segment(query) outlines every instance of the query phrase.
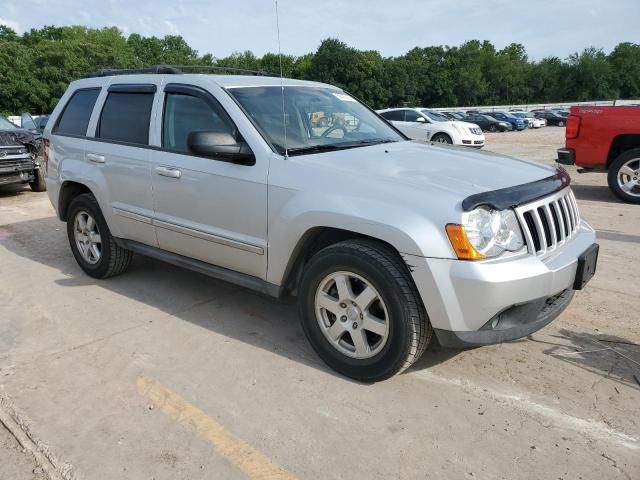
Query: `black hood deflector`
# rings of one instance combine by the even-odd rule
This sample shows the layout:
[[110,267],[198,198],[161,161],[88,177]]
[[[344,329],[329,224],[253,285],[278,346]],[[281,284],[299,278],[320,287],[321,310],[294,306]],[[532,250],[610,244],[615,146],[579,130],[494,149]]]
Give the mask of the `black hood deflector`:
[[481,206],[486,206],[496,210],[502,210],[519,206],[536,200],[542,198],[569,186],[570,182],[570,176],[564,169],[558,168],[555,175],[529,183],[471,195],[463,200],[462,207],[464,211],[470,211]]

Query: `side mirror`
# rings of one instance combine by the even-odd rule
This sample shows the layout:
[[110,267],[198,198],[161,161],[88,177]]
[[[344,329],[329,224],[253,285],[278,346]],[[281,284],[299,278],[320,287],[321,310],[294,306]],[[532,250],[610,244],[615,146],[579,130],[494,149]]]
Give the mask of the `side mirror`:
[[418,117],[416,120],[416,122],[421,123],[427,123],[426,119],[423,117]]
[[220,157],[235,163],[246,165],[255,165],[255,157],[249,146],[243,141],[237,141],[235,137],[231,134],[226,132],[204,131],[194,131],[188,134],[187,142],[189,149],[196,154],[209,157]]

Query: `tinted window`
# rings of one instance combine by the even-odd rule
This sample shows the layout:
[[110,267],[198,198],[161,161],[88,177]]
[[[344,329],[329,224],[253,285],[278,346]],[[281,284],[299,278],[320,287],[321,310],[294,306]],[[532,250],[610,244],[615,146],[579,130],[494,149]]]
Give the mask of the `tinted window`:
[[395,111],[390,111],[382,113],[381,116],[386,119],[390,121],[403,121],[404,115],[403,116],[403,111],[399,111],[397,110]]
[[97,137],[111,140],[144,145],[148,144],[149,125],[154,93],[132,93],[110,92],[106,100],[102,111],[98,128]]
[[100,92],[99,88],[94,89],[89,89],[79,90],[75,92],[65,107],[57,124],[53,131],[55,133],[85,136],[93,108]]
[[165,102],[163,125],[163,147],[173,150],[189,152],[187,141],[189,133],[196,131],[212,131],[233,133],[235,129],[209,104],[203,98],[182,94],[168,93]]
[[422,117],[416,112],[411,110],[405,110],[405,121],[408,122],[417,122],[418,118]]

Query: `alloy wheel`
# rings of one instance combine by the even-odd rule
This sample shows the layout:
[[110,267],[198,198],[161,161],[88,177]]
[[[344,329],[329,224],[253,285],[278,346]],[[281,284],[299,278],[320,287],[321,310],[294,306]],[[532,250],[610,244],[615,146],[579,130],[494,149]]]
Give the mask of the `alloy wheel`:
[[76,215],[74,221],[74,238],[79,253],[86,262],[92,265],[97,264],[100,260],[102,252],[102,240],[97,223],[93,217],[85,211],[81,209]]
[[330,274],[324,278],[318,287],[315,298],[315,308],[317,321],[323,334],[332,346],[341,353],[351,358],[362,359],[371,358],[381,351],[389,337],[389,318],[386,306],[381,296],[371,283],[362,277],[354,273],[346,271],[339,271]]

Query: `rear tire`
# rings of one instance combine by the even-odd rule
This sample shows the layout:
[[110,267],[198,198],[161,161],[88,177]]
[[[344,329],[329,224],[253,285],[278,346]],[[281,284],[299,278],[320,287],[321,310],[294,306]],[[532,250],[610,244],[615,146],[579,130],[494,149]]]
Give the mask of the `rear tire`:
[[371,382],[384,380],[408,368],[422,355],[433,337],[433,332],[426,312],[409,271],[399,255],[387,245],[371,240],[350,240],[327,247],[312,257],[304,271],[299,289],[298,310],[304,332],[315,351],[328,366],[344,375],[360,381]]
[[28,182],[30,187],[33,192],[42,192],[46,191],[45,173],[42,168],[38,168],[35,172],[35,178],[32,182]]
[[636,148],[623,153],[616,158],[609,167],[607,176],[608,184],[612,192],[620,199],[625,202],[635,204],[640,204],[640,148]]
[[67,232],[70,245],[73,255],[80,266],[89,276],[100,279],[111,277],[124,272],[129,266],[133,256],[132,252],[118,245],[111,234],[97,201],[91,194],[81,194],[72,200],[67,218]]
[[565,122],[563,121],[559,121],[558,124],[559,127],[563,127],[565,126]]

